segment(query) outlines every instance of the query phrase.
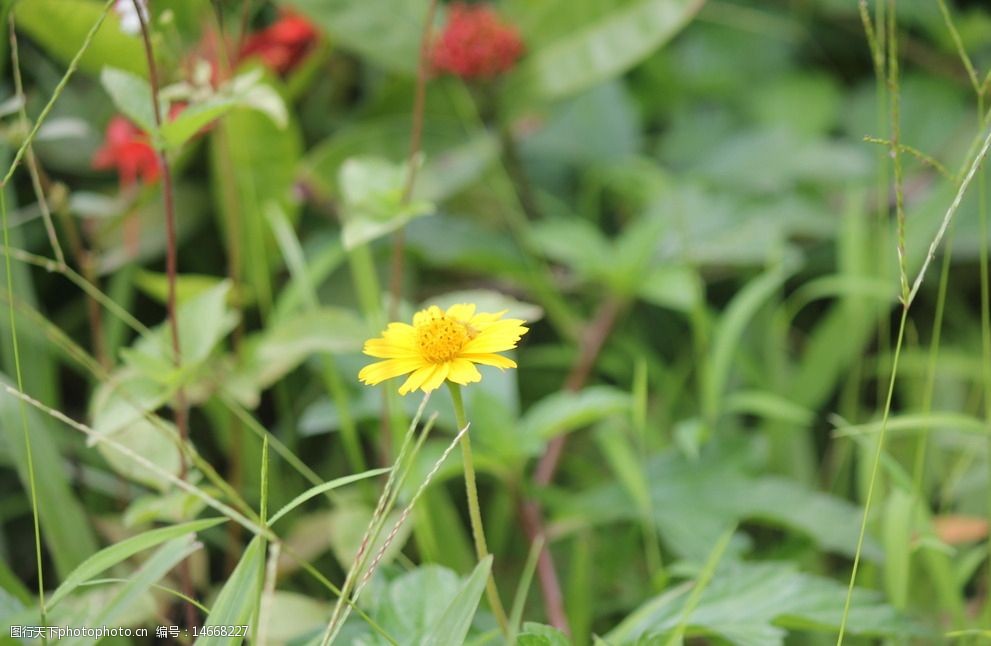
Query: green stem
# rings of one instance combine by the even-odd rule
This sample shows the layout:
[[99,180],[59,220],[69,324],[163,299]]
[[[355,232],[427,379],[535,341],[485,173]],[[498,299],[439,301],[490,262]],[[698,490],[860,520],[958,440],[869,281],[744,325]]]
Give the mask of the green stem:
[[[471,527],[477,558],[479,562],[485,559],[489,554],[486,542],[478,496],[474,466],[469,434],[465,432],[460,442],[462,454],[467,497]],[[491,609],[497,620],[504,634],[508,634],[508,620],[500,599],[493,575],[490,573],[486,586],[486,593]],[[457,425],[459,430],[463,429],[468,426],[461,393],[460,386],[452,382],[448,382],[452,398]]]

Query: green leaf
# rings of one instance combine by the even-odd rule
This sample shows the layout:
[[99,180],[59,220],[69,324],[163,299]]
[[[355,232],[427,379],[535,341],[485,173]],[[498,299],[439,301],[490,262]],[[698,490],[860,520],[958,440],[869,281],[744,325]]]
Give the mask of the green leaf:
[[[25,33],[56,59],[66,64],[70,62],[81,47],[86,35],[103,14],[102,4],[85,0],[30,0],[16,3],[14,14],[17,28]],[[119,18],[111,8],[89,48],[80,59],[80,69],[86,72],[96,74],[109,65],[143,76],[147,76],[147,65],[145,53],[140,38],[121,32]]]
[[332,613],[332,608],[328,603],[317,600],[310,596],[276,589],[271,600],[270,619],[267,635],[270,644],[306,644],[305,638],[314,633],[322,633],[322,628],[327,622]]
[[102,70],[100,77],[102,85],[113,101],[116,107],[136,125],[147,133],[154,133],[158,130],[155,123],[154,105],[150,86],[144,78],[120,69],[107,67]]
[[[29,477],[20,406],[24,405],[30,437],[35,479],[35,483],[42,537],[54,561],[56,574],[63,577],[97,550],[97,544],[84,509],[74,494],[69,482],[64,460],[54,439],[57,435],[46,417],[4,392],[0,397],[0,431],[4,448],[17,471],[25,496],[29,490]],[[6,385],[13,385],[5,375],[0,375],[0,382]],[[3,325],[0,330],[7,333],[10,327]]]
[[523,632],[519,634],[516,642],[517,646],[570,646],[571,642],[563,632],[551,626],[529,622],[523,623]]
[[347,0],[292,0],[291,7],[315,22],[330,38],[332,44],[364,57],[386,69],[411,75],[415,73],[425,17],[427,13],[428,0],[409,0],[399,3],[388,0],[365,0],[358,2]]
[[629,394],[613,387],[605,386],[593,386],[576,393],[564,391],[547,396],[529,409],[520,421],[524,435],[532,435],[547,439],[588,425],[610,415],[630,411],[631,400]]
[[403,194],[407,171],[406,165],[393,163],[381,158],[371,157],[350,158],[340,167],[338,183],[343,199],[342,211],[343,223],[342,239],[346,249],[351,249],[394,231],[413,218],[430,213],[434,205],[424,201],[404,202]]
[[[697,460],[688,460],[674,450],[651,459],[646,469],[654,520],[667,545],[677,554],[689,558],[703,558],[727,525],[750,522],[789,529],[802,535],[823,549],[850,556],[856,553],[861,515],[860,508],[836,497],[809,489],[791,480],[772,476],[752,476],[728,457],[704,454]],[[621,484],[609,483],[560,501],[553,507],[555,523],[575,527],[620,521],[635,522],[641,519],[641,509]],[[863,546],[863,558],[878,562],[883,554],[875,540],[868,535]]]
[[[202,546],[195,542],[193,535],[189,534],[169,541],[163,545],[131,576],[127,582],[120,586],[113,598],[105,605],[101,606],[87,621],[86,625],[97,626],[119,624],[122,617],[126,617],[129,609],[143,597],[155,583],[160,580],[177,565]],[[84,639],[70,642],[71,643],[86,643]]]
[[662,265],[650,269],[644,279],[639,282],[637,295],[646,302],[662,307],[666,307],[680,312],[689,313],[700,303],[704,292],[704,283],[696,270],[688,266]]
[[223,86],[213,95],[189,105],[173,119],[163,124],[160,132],[165,145],[170,148],[178,148],[212,122],[237,107],[249,108],[266,115],[278,129],[285,129],[288,124],[287,110],[281,96],[269,85],[263,81],[261,69],[239,75]]
[[312,487],[297,496],[268,519],[268,525],[271,526],[281,518],[305,502],[323,493],[365,478],[374,477],[389,472],[391,468],[379,468],[360,473],[338,478]]
[[714,419],[720,409],[720,402],[729,379],[734,357],[738,351],[744,330],[756,313],[783,283],[790,273],[779,266],[766,272],[748,283],[733,299],[722,315],[715,331],[705,390],[705,409]]
[[543,97],[553,99],[579,92],[625,72],[649,56],[688,23],[702,5],[702,0],[642,0],[620,7],[595,22],[544,47],[534,53],[529,64],[528,73]]
[[[248,625],[261,589],[263,574],[265,540],[257,535],[244,551],[238,564],[227,580],[213,604],[211,611],[204,623],[204,628],[210,626],[224,626],[231,627]],[[242,643],[244,638],[242,632],[240,637],[203,635],[194,642],[198,646],[225,646]]]
[[[223,282],[224,278],[215,276],[185,273],[176,276],[176,301],[180,305],[195,298],[216,287]],[[169,288],[169,280],[166,274],[139,269],[134,278],[134,285],[148,296],[163,305],[167,303]]]
[[264,390],[316,353],[340,354],[358,352],[370,334],[366,323],[353,312],[342,308],[323,307],[293,316],[282,318],[272,324],[262,333],[253,337],[245,344],[241,363],[235,370],[226,386],[239,400],[252,407],[257,405],[260,390]]
[[[792,564],[726,562],[717,571],[713,579],[702,594],[688,621],[688,635],[715,634],[739,646],[764,646],[783,645],[788,630],[833,632],[838,628],[846,595],[846,586],[829,579],[798,572]],[[628,643],[638,638],[667,635],[675,627],[681,618],[691,587],[679,586],[645,603],[603,638],[610,644]],[[922,637],[930,634],[884,603],[876,592],[856,588],[846,629],[852,634],[879,637]]]
[[210,518],[151,530],[123,540],[101,550],[86,560],[69,575],[48,599],[48,607],[52,608],[83,583],[140,552],[188,533],[195,533],[224,522],[225,518]]
[[473,572],[462,585],[449,605],[420,641],[423,646],[443,646],[449,644],[463,643],[470,627],[489,576],[494,556],[490,555],[478,563]]
[[215,210],[229,256],[240,258],[239,274],[248,284],[263,314],[269,310],[274,300],[271,273],[279,261],[275,240],[265,214],[270,204],[275,204],[286,214],[290,222],[295,222],[299,213],[299,203],[291,197],[302,149],[302,136],[297,122],[292,119],[282,129],[269,117],[254,109],[238,107],[233,109],[211,130],[210,141],[212,187],[216,206]]
[[229,97],[215,95],[204,101],[192,104],[185,108],[174,118],[163,124],[160,131],[164,143],[167,148],[174,149],[178,148],[198,133],[206,126],[229,111],[238,104],[235,100]]
[[566,265],[585,279],[601,279],[608,276],[613,265],[614,254],[611,244],[595,226],[584,220],[573,218],[544,219],[533,224],[533,240],[538,244],[545,255],[551,259]]
[[[230,281],[225,280],[177,307],[177,320],[183,371],[187,372],[204,362],[219,343],[237,324],[239,314],[228,308],[227,301],[231,285]],[[173,371],[172,342],[170,325],[166,322],[156,327],[150,336],[139,339],[131,349],[123,351],[125,358],[130,364],[161,383],[169,383]]]

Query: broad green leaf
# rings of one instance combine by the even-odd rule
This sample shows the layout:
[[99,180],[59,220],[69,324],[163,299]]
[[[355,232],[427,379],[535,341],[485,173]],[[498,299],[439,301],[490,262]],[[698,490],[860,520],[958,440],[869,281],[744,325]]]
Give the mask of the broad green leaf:
[[419,172],[414,187],[413,195],[415,199],[431,202],[440,202],[452,196],[481,178],[490,165],[499,158],[498,142],[490,132],[464,135],[465,143],[444,150],[427,158]]
[[423,646],[443,646],[447,644],[463,643],[470,628],[492,567],[493,557],[490,555],[480,561],[472,573],[462,585],[449,605],[420,641]]
[[404,642],[408,644],[420,643],[420,639],[435,625],[440,621],[447,608],[457,596],[461,582],[457,574],[450,569],[434,564],[427,564],[416,568],[390,582],[387,592],[386,605],[378,615],[385,629],[392,634],[406,636]]
[[[197,297],[217,286],[225,280],[221,277],[199,274],[184,273],[176,276],[176,301],[180,305]],[[163,305],[167,303],[169,288],[169,280],[166,274],[141,269],[135,274],[134,281],[136,286],[147,295]]]
[[532,435],[547,439],[582,427],[608,416],[629,411],[631,403],[629,394],[613,387],[605,386],[593,386],[576,393],[564,391],[547,396],[529,409],[520,421],[526,435]]
[[438,214],[427,218],[421,218],[411,221],[407,228],[407,243],[411,253],[415,253],[422,263],[435,267],[472,269],[486,274],[501,273],[521,274],[526,262],[519,249],[504,231],[464,218]]
[[[211,611],[204,623],[204,627],[212,626],[227,627],[248,625],[262,586],[265,541],[257,535],[244,551],[238,564],[227,580],[211,607]],[[224,646],[243,643],[243,632],[240,637],[203,635],[194,642],[199,646]]]
[[158,130],[155,122],[154,105],[150,85],[145,79],[123,70],[110,67],[105,67],[101,73],[101,83],[118,109],[136,125],[147,133],[154,133]]
[[283,317],[273,323],[264,331],[250,339],[245,345],[240,363],[224,386],[241,401],[252,408],[257,405],[260,391],[266,389],[310,357],[318,353],[340,354],[357,352],[371,335],[365,322],[351,311],[340,308],[322,307],[290,317]]
[[684,27],[703,4],[702,0],[641,0],[634,3],[625,4],[594,23],[567,35],[535,52],[530,59],[528,72],[543,97],[552,99],[575,93],[622,74],[646,58]]
[[412,218],[430,213],[434,205],[424,201],[405,202],[402,197],[408,169],[404,164],[395,164],[384,159],[372,157],[350,158],[340,167],[338,184],[343,200],[342,210],[343,224],[342,238],[345,248],[350,249],[392,232],[402,226]]
[[551,626],[529,622],[523,623],[523,630],[518,636],[516,642],[517,646],[570,646],[571,642],[563,632]]
[[[224,280],[177,307],[178,328],[183,371],[189,371],[205,361],[218,344],[236,326],[239,316],[226,305],[232,283]],[[124,351],[125,359],[130,363],[161,383],[168,383],[173,369],[172,342],[170,325],[166,322],[156,327],[150,336],[139,339],[131,349]],[[158,372],[147,373],[149,369],[158,371],[166,370],[165,374]]]
[[399,3],[388,0],[365,0],[359,3],[348,0],[293,0],[286,3],[309,18],[328,34],[333,44],[354,53],[367,58],[372,62],[389,70],[412,75],[416,70],[424,22],[427,12],[428,0],[409,0]]
[[224,522],[224,518],[211,518],[150,530],[118,542],[101,550],[86,560],[67,577],[48,600],[48,608],[53,607],[82,584],[121,562],[140,552],[188,533],[195,533]]
[[[206,506],[205,500],[186,490],[175,488],[163,494],[151,494],[136,498],[123,513],[122,520],[126,527],[134,527],[158,522],[175,523],[183,522],[197,517]],[[223,493],[200,483],[199,488],[217,498],[223,498]]]
[[520,153],[528,162],[557,169],[555,175],[574,168],[584,172],[589,169],[609,168],[633,158],[644,145],[643,125],[640,111],[626,85],[617,79],[596,86],[555,104],[548,109],[539,129],[519,140]]
[[[144,417],[134,418],[130,413],[129,405],[119,398],[106,409],[99,409],[93,423],[93,430],[110,438],[115,444],[126,448],[150,461],[163,472],[177,477],[181,472],[182,458],[178,445],[178,432],[172,423],[156,416],[156,423]],[[96,447],[114,471],[131,480],[164,492],[173,486],[172,481],[161,474],[150,470],[144,465],[136,463],[127,455],[122,454],[116,447],[100,442]],[[124,416],[130,417],[130,421],[121,423]]]
[[333,609],[330,604],[307,595],[276,589],[271,600],[270,622],[268,626],[267,638],[271,644],[302,644],[304,639],[311,634],[322,634],[322,629],[328,621]]
[[662,265],[650,269],[644,278],[639,282],[637,294],[643,300],[654,305],[665,307],[686,313],[690,313],[700,302],[703,296],[704,284],[697,271],[688,266]]
[[[755,92],[746,98],[750,110],[759,122],[775,126],[783,125],[800,135],[828,134],[836,125],[844,98],[837,84],[832,77],[815,73],[808,70],[802,70],[801,74],[793,74],[776,79],[762,87],[760,92]],[[796,105],[801,105],[804,109],[796,110]]]
[[[833,496],[806,488],[792,480],[771,476],[751,476],[740,465],[726,457],[704,454],[696,460],[688,460],[673,450],[649,459],[646,471],[655,521],[663,539],[675,553],[685,557],[702,559],[728,524],[750,522],[789,529],[802,534],[822,549],[852,557],[856,550],[861,516],[860,508]],[[620,483],[608,483],[556,503],[552,506],[554,521],[568,527],[621,521],[638,522],[642,511]],[[874,539],[868,535],[863,548],[863,558],[878,562],[883,554]]]
[[585,279],[601,279],[609,274],[614,258],[611,243],[597,228],[587,221],[575,218],[544,219],[533,224],[533,238],[545,255],[551,259],[566,265]]
[[[17,3],[14,14],[17,27],[29,36],[55,58],[66,64],[76,55],[89,31],[101,17],[103,2],[93,2],[86,0],[31,0]],[[147,76],[147,65],[145,53],[140,38],[121,32],[119,19],[111,7],[88,50],[84,54],[80,61],[80,70],[95,74],[109,65],[143,76]]]
[[[720,567],[690,614],[688,635],[715,634],[738,646],[766,646],[783,645],[788,630],[835,633],[843,613],[846,586],[835,581],[799,572],[791,564],[782,562],[763,563],[726,562]],[[679,586],[645,603],[603,638],[610,644],[630,643],[637,638],[666,635],[678,624],[691,587]],[[884,603],[878,594],[872,591],[855,589],[846,630],[852,634],[877,637],[924,637],[928,632]]]

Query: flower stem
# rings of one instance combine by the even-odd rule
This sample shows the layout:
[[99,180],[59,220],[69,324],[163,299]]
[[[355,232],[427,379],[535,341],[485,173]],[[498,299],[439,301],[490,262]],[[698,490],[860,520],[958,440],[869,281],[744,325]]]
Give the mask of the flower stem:
[[[479,562],[489,555],[484,532],[478,496],[472,452],[469,434],[465,432],[460,441],[462,454],[470,522],[477,558]],[[508,620],[497,590],[494,578],[491,571],[486,586],[486,592],[490,607],[505,635],[508,630]],[[448,382],[452,398],[456,420],[459,431],[467,427],[468,423],[461,394],[460,386],[452,382]]]

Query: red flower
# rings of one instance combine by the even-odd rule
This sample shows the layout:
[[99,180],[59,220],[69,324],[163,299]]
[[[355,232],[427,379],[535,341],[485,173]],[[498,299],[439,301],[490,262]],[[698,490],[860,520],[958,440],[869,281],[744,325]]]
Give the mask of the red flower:
[[318,33],[312,24],[304,18],[285,11],[280,19],[268,27],[251,35],[245,42],[238,56],[239,61],[254,56],[259,57],[265,65],[280,75],[284,75],[300,63],[318,37]]
[[104,144],[97,150],[92,159],[92,168],[99,170],[116,168],[122,187],[127,187],[136,183],[139,179],[145,184],[151,184],[157,181],[160,174],[160,168],[157,153],[150,144],[146,135],[138,128],[123,116],[117,115],[112,118],[107,127]]
[[452,74],[464,78],[491,78],[510,70],[524,52],[524,46],[516,29],[512,26],[502,22],[492,8],[485,4],[470,5],[455,3],[450,6],[447,25],[433,45],[431,56],[432,64],[436,71]]

